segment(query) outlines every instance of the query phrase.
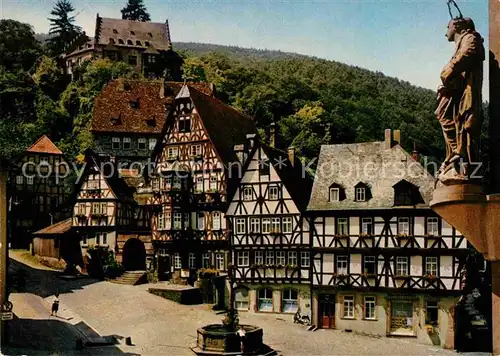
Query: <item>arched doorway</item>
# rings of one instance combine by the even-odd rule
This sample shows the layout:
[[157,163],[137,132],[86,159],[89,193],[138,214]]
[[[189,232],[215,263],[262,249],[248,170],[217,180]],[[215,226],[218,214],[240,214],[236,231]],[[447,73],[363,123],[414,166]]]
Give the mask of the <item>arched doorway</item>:
[[122,261],[123,265],[127,271],[142,270],[146,270],[146,252],[145,247],[143,242],[136,238],[130,238],[125,244],[123,248]]

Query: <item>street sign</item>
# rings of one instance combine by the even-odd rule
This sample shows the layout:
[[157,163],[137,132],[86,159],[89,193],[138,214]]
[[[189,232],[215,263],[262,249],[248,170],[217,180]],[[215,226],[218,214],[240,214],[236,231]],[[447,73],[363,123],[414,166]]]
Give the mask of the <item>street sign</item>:
[[11,312],[2,312],[1,315],[1,320],[3,321],[8,320],[12,320],[13,318],[13,313]]
[[11,312],[13,308],[13,304],[9,301],[6,301],[2,306],[1,308],[2,312]]

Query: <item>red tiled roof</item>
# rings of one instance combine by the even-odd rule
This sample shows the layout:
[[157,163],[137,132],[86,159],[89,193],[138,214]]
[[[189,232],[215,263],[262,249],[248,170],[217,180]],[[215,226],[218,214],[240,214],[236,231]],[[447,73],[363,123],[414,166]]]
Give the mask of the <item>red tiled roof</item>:
[[62,153],[56,145],[45,135],[44,135],[38,139],[34,144],[27,149],[27,152],[36,153],[42,153],[51,154],[62,155]]
[[63,234],[70,230],[72,226],[72,217],[67,219],[59,222],[44,228],[33,233],[35,235],[48,235],[59,234]]
[[[184,83],[172,82],[154,81],[118,79],[110,81],[99,95],[95,98],[91,126],[91,132],[106,132],[139,133],[159,134],[164,126],[167,111]],[[209,83],[187,83],[190,87],[194,87],[208,95],[214,95]]]

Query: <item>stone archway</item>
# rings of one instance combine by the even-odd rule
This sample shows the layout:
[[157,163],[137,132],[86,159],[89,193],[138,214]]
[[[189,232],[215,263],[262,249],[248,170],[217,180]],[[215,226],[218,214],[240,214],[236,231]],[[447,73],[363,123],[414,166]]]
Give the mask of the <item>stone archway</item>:
[[127,271],[142,270],[146,270],[146,252],[144,244],[142,241],[136,238],[130,238],[125,244],[123,248],[122,259],[122,263],[124,267]]

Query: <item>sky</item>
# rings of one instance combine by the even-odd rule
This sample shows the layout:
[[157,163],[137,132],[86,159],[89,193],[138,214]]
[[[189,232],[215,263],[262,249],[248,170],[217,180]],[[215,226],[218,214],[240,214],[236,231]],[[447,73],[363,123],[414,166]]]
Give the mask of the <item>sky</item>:
[[[241,0],[144,0],[153,22],[169,21],[171,37],[174,42],[197,42],[293,52],[342,62],[380,72],[409,82],[415,85],[435,90],[440,83],[439,77],[441,70],[454,53],[454,44],[447,42],[445,36],[447,24],[450,18],[445,0]],[[55,0],[0,0],[0,18],[10,18],[31,24],[36,32],[48,32],[49,24],[47,18]],[[77,23],[91,36],[94,32],[96,15],[119,18],[126,0],[73,0]],[[456,0],[464,16],[472,18],[487,47],[488,31],[488,0]],[[486,85],[482,94],[488,99]],[[485,75],[487,66],[485,61]]]

